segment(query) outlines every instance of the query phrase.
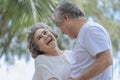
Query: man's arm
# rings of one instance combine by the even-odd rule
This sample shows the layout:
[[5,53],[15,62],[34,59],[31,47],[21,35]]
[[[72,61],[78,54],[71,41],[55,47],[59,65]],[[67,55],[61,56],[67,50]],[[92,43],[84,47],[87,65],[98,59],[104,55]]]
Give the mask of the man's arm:
[[96,59],[94,63],[86,70],[82,73],[83,74],[75,79],[72,80],[88,80],[96,76],[102,72],[108,67],[113,64],[112,55],[111,57],[110,50],[106,50],[106,51],[100,53],[96,55]]

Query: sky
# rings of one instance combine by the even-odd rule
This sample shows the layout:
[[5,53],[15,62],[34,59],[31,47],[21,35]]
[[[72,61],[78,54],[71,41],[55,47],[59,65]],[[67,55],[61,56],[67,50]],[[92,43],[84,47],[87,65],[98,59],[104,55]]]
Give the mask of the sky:
[[[35,68],[34,70],[34,59],[31,58],[29,62],[25,63],[27,62],[23,59],[19,60],[15,60],[15,64],[13,65],[7,66],[3,59],[0,59],[0,80],[32,80],[32,79],[34,72]],[[118,64],[117,68],[113,70],[114,72],[114,76],[113,77],[114,79],[112,80],[120,80],[120,71],[119,73],[120,69],[120,66],[119,68],[120,62],[119,57],[116,61],[114,58],[114,64],[117,63],[118,63]],[[119,56],[120,58],[120,55]]]

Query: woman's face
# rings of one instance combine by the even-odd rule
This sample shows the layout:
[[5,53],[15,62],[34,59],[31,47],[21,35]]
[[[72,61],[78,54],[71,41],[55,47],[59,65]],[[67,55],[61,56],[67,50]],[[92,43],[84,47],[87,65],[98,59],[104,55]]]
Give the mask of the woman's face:
[[55,48],[57,44],[55,36],[49,31],[44,29],[40,29],[36,30],[36,31],[34,35],[34,41],[37,46],[37,47],[40,51],[47,52]]

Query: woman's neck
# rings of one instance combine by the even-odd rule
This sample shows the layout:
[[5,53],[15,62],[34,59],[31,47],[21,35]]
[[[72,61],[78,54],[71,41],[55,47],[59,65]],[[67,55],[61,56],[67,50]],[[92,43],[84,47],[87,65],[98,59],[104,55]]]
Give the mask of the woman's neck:
[[63,52],[63,51],[58,48],[57,49],[50,51],[47,53],[43,55],[50,56],[58,56],[64,53]]

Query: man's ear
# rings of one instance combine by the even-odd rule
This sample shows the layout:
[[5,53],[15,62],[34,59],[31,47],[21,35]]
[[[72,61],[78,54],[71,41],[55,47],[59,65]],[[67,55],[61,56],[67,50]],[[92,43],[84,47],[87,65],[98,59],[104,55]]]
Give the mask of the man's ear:
[[70,19],[69,15],[65,14],[63,15],[64,21],[67,21],[67,23]]

